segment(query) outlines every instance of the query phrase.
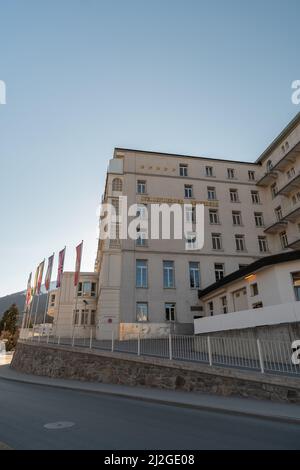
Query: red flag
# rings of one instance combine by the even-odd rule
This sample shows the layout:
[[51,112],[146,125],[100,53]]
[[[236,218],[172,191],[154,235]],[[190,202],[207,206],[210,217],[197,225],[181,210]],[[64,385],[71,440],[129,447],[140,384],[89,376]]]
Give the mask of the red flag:
[[83,240],[76,248],[76,263],[75,270],[74,283],[75,287],[78,285],[80,272],[81,266],[82,255],[83,249]]
[[58,271],[56,287],[59,288],[61,287],[61,281],[64,268],[64,265],[66,248],[65,248],[59,252],[59,258]]
[[41,291],[41,289],[43,277],[44,268],[45,264],[45,259],[39,266],[39,272],[37,286],[37,295],[39,295]]
[[32,291],[31,287],[32,273],[30,273],[27,285],[26,300],[26,306],[27,308],[30,304],[32,299]]
[[51,283],[52,272],[53,268],[54,258],[54,254],[48,258],[48,266],[45,279],[45,287],[46,291],[49,291]]

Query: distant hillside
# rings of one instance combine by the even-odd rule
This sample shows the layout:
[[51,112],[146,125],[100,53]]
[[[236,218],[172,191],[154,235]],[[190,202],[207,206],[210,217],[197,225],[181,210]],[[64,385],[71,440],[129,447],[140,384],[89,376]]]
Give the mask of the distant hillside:
[[[25,298],[25,291],[19,292],[0,298],[0,319],[3,314],[12,304],[16,304],[19,310],[22,319],[22,314],[24,310]],[[41,293],[39,303],[38,314],[37,318],[38,322],[42,322],[44,317],[45,308],[46,308],[47,295]],[[34,301],[33,308],[34,316],[36,310],[37,302],[37,297]],[[49,317],[48,320],[49,322]]]

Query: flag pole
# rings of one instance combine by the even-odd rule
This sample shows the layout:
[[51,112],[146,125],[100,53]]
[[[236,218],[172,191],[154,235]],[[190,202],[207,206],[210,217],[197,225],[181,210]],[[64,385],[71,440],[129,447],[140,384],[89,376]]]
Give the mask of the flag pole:
[[[75,270],[74,277],[74,282],[77,282],[75,288],[76,286],[75,293],[76,297],[75,302],[75,312],[73,312],[73,325],[72,340],[72,344],[74,344],[75,324],[75,320],[77,312],[78,302],[78,301],[79,281],[81,269],[82,254],[84,241],[82,239],[81,245],[81,249],[79,265],[79,270],[77,265],[78,259],[78,252],[77,254]],[[80,320],[80,316],[78,311],[78,323]],[[75,277],[79,276],[78,277],[78,278]]]
[[[59,297],[58,310],[56,322],[55,329],[55,335],[57,334],[58,322],[60,313],[61,299],[61,289],[63,277],[64,272],[62,270],[61,276],[59,290]],[[66,245],[64,249],[65,251],[66,249]],[[64,262],[63,265],[64,267]],[[64,260],[65,262],[65,259]]]

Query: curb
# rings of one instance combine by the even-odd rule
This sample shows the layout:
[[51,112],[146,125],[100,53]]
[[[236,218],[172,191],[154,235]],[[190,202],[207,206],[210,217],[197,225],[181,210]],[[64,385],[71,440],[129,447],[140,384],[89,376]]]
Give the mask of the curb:
[[[146,402],[159,404],[167,406],[172,406],[191,409],[227,414],[227,415],[244,416],[260,419],[300,425],[300,419],[291,417],[289,416],[265,414],[254,411],[246,410],[241,410],[226,408],[217,405],[215,406],[208,404],[208,405],[183,402],[182,401],[151,397],[144,397],[140,395],[131,394],[127,392],[96,390],[92,388],[82,387],[80,385],[75,387],[67,384],[55,384],[39,382],[24,378],[15,378],[3,377],[0,373],[0,379],[14,382],[40,386],[49,387],[82,392],[93,393],[109,396],[111,396],[133,400],[137,400]],[[95,384],[98,382],[90,382]]]

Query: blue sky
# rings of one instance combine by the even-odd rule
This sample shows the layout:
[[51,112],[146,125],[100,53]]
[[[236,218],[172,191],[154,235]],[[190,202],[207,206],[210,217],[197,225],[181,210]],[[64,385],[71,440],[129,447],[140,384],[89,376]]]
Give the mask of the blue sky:
[[29,272],[45,257],[67,245],[66,269],[74,269],[76,244],[85,239],[83,269],[92,271],[96,249],[97,227],[96,212],[102,192],[107,162],[116,146],[253,161],[288,122],[300,109],[291,103],[291,82],[300,78],[299,32],[300,4],[298,0],[209,0],[43,0],[0,0],[0,78],[7,84],[7,105],[0,105],[0,158],[1,163],[0,196],[1,220],[0,269],[0,296],[25,288]]

